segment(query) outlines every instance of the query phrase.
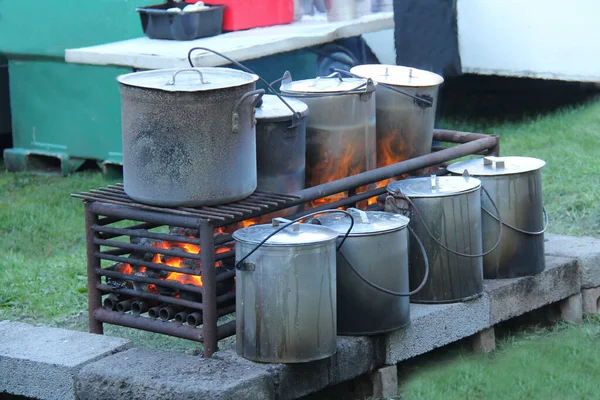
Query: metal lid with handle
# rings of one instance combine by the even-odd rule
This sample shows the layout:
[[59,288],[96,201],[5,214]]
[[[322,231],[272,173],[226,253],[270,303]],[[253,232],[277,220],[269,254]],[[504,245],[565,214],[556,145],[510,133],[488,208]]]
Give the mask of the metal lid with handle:
[[[388,212],[376,211],[364,211],[354,208],[349,208],[347,211],[351,213],[354,218],[354,225],[348,236],[350,237],[371,235],[396,231],[405,228],[411,220],[403,215]],[[345,235],[350,227],[351,220],[344,215],[336,214],[328,214],[330,215],[321,216],[317,218],[320,224],[336,231],[341,235]]]
[[171,92],[197,92],[237,87],[258,81],[259,77],[253,74],[233,69],[220,67],[205,67],[201,68],[163,69],[131,73],[117,77],[118,82],[125,85],[149,89],[154,89]]
[[392,194],[400,190],[405,196],[415,198],[436,197],[451,196],[472,191],[481,187],[481,181],[475,178],[467,176],[440,176],[433,175],[429,177],[411,178],[389,183],[386,190]]
[[[274,122],[291,120],[294,116],[291,110],[275,95],[264,95],[262,98],[262,104],[256,108],[255,116],[258,121],[265,121]],[[297,115],[301,118],[309,114],[308,106],[302,101],[292,98],[286,98],[285,101],[293,108]]]
[[355,66],[349,71],[355,75],[365,78],[370,78],[378,83],[384,83],[389,85],[407,87],[427,87],[441,85],[444,81],[443,77],[439,75],[429,71],[404,66],[377,64],[367,64]]
[[[294,223],[274,235],[261,245],[265,247],[274,246],[305,246],[317,244],[337,239],[338,233],[327,227],[309,224]],[[267,237],[275,232],[279,229],[279,224],[282,220],[278,219],[274,219],[272,224],[255,225],[235,231],[233,234],[234,239],[240,241],[253,244],[259,244]]]
[[546,165],[545,161],[536,158],[515,156],[499,157],[490,156],[488,157],[478,158],[454,163],[447,167],[447,170],[456,174],[462,174],[466,169],[471,176],[494,176],[518,174],[539,170]]
[[339,72],[335,72],[328,76],[296,81],[284,80],[281,85],[281,92],[285,94],[304,95],[322,95],[361,94],[370,93],[375,90],[375,85],[373,81],[369,79],[359,78],[353,78],[343,77]]

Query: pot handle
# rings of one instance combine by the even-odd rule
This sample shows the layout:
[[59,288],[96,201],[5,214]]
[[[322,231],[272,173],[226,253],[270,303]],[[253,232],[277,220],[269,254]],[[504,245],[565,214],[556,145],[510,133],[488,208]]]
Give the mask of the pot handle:
[[184,72],[195,72],[199,75],[201,84],[207,84],[211,82],[205,81],[204,81],[202,72],[198,69],[194,68],[184,68],[186,69],[181,69],[174,72],[171,81],[166,82],[166,85],[175,85],[176,83],[176,76],[181,73]]
[[251,126],[253,126],[257,123],[254,115],[255,109],[256,104],[260,101],[265,92],[263,89],[257,89],[246,93],[238,100],[234,106],[233,110],[232,119],[232,129],[233,133],[239,133],[240,127],[239,107],[251,96],[255,96],[252,105],[252,113]]

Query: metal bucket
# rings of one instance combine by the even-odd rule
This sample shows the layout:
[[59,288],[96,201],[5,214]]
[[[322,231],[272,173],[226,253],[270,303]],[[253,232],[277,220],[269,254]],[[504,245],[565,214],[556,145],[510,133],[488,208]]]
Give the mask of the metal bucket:
[[233,236],[236,242],[236,340],[237,352],[240,356],[254,361],[280,363],[297,363],[317,360],[329,357],[336,352],[336,246],[337,232],[322,226],[306,224],[294,224],[275,235],[244,260],[241,260],[255,249],[259,243],[279,228],[269,225],[256,225],[236,231]]
[[378,83],[376,90],[377,148],[377,166],[381,167],[401,161],[430,153],[431,151],[439,87],[443,82],[443,77],[431,72],[402,66],[374,64],[354,66],[350,71],[354,75],[371,79]]
[[329,76],[293,82],[289,80],[280,85],[283,96],[299,99],[308,105],[310,112],[307,120],[306,135],[306,188],[374,169],[376,165],[375,106],[375,86],[371,80],[359,78],[343,78],[338,72]]
[[[408,232],[406,228],[409,222],[408,218],[398,214],[374,211],[365,212],[349,209],[356,221],[341,250],[345,257],[337,256],[337,315],[338,335],[372,335],[388,332],[405,326],[410,323],[410,302],[408,296],[395,296],[383,292],[366,284],[353,272],[348,262],[371,282],[389,290],[405,293],[409,293],[408,256]],[[350,220],[344,216],[332,214],[318,218],[321,224],[340,233],[339,243],[350,228]]]
[[257,183],[257,190],[270,191],[280,193],[292,193],[305,188],[306,118],[308,111],[308,105],[298,100],[289,98],[285,100],[295,111],[297,119],[282,101],[274,95],[264,95],[262,105],[256,108],[256,115]]
[[[408,214],[411,219],[409,224],[423,243],[430,262],[430,277],[421,291],[411,297],[411,302],[426,303],[445,303],[469,300],[480,296],[483,291],[483,262],[481,257],[468,258],[454,254],[440,246],[431,236],[435,237],[437,241],[457,252],[475,255],[482,253],[480,180],[473,178],[466,178],[454,176],[433,177],[407,179],[389,184],[386,188],[391,195],[386,200],[386,211]],[[415,241],[411,241],[409,255],[409,272],[411,287],[421,280],[424,274],[424,261]],[[411,209],[403,196],[411,200],[419,214],[418,218],[413,215],[417,212]]]
[[[482,184],[498,207],[504,227],[502,239],[498,248],[483,258],[484,278],[489,279],[511,278],[537,274],[545,269],[544,242],[544,232],[547,226],[544,216],[542,193],[541,169],[546,163],[542,160],[525,157],[486,157],[452,164],[447,169],[452,173],[461,174],[465,171],[481,180]],[[499,225],[488,199],[484,196],[482,207],[482,231],[484,248],[489,248],[498,236]]]

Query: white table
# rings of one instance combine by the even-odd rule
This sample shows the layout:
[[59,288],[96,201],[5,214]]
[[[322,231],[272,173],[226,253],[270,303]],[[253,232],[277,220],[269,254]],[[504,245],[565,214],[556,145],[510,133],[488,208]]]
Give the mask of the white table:
[[[317,45],[370,32],[393,28],[394,24],[392,12],[367,15],[358,19],[338,22],[328,22],[323,14],[312,17],[305,16],[302,20],[288,25],[280,25],[227,33],[212,37],[188,41],[155,40],[144,37],[83,48],[66,50],[66,62],[82,64],[124,66],[140,69],[179,68],[188,66],[187,55],[190,48],[198,46],[210,48],[238,61],[243,61]],[[218,66],[228,64],[226,60],[208,52],[196,51],[193,55],[194,66]]]

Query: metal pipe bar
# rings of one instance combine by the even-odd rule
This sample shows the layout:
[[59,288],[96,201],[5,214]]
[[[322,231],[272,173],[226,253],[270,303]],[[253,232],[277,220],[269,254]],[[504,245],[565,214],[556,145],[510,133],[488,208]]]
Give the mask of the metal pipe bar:
[[106,309],[99,308],[94,311],[94,316],[98,321],[148,331],[191,340],[198,342],[203,342],[203,329],[191,327],[180,323],[172,322],[167,322],[146,317],[138,316],[106,310]]
[[[203,299],[203,311],[204,351],[205,357],[211,357],[218,350],[217,323],[216,281],[215,280],[216,272],[215,268],[202,268],[202,278],[204,294]],[[207,249],[214,249],[214,228],[208,221],[204,221],[199,225],[200,243],[201,247]],[[215,255],[214,251],[205,251],[201,252],[201,265],[215,265]]]
[[229,242],[233,242],[234,241],[231,234],[224,234],[226,235],[222,235],[215,238],[215,244],[216,246],[224,244]]
[[146,267],[154,270],[174,272],[190,275],[200,276],[201,272],[197,270],[186,268],[173,267],[166,264],[162,264],[154,263],[147,261],[139,260],[131,258],[127,258],[106,254],[106,252],[95,252],[96,257],[106,260],[138,266],[142,267]]
[[495,135],[478,139],[433,153],[421,156],[376,169],[365,172],[295,192],[294,194],[300,197],[300,199],[290,203],[286,206],[298,205],[338,193],[347,191],[352,188],[363,186],[386,179],[395,177],[427,167],[436,165],[440,163],[476,153],[483,150],[495,148],[498,139]]
[[226,280],[232,278],[236,275],[235,273],[235,269],[231,269],[233,270],[228,270],[225,272],[218,274],[215,278],[216,282],[220,282],[224,280]]
[[144,230],[145,231],[122,228],[104,227],[97,225],[96,224],[93,228],[95,232],[104,232],[118,234],[118,236],[113,237],[124,236],[141,237],[166,241],[173,242],[177,242],[194,244],[198,244],[198,238],[169,234],[151,232]]
[[[217,327],[217,339],[221,339],[235,335],[236,329],[236,321],[234,320],[229,322],[228,322]],[[205,346],[205,357],[206,355],[206,344]]]
[[93,311],[102,307],[102,293],[96,286],[101,283],[101,278],[94,272],[101,267],[99,258],[95,255],[100,249],[98,245],[94,244],[94,239],[95,233],[92,228],[94,225],[98,224],[98,215],[90,211],[90,203],[84,203],[85,217],[86,246],[87,266],[88,303],[88,327],[90,333],[103,334],[103,329],[102,322],[95,319]]
[[123,218],[113,217],[106,217],[102,218],[99,218],[99,220],[98,224],[101,225],[106,225],[121,221],[122,219]]
[[490,137],[491,135],[476,133],[458,131],[450,130],[438,129],[434,129],[433,134],[433,140],[437,141],[453,143],[467,143],[476,140]]
[[127,249],[146,253],[161,254],[177,257],[190,259],[197,260],[201,260],[201,256],[200,253],[196,254],[187,252],[181,248],[167,249],[124,242],[105,240],[93,238],[93,243],[102,246],[107,246],[111,247]]
[[235,292],[230,292],[223,294],[224,295],[217,296],[216,300],[217,304],[219,304],[227,302],[231,300],[235,299]]
[[163,280],[154,278],[122,273],[105,269],[98,269],[95,273],[101,276],[106,276],[117,279],[127,281],[147,283],[167,288],[203,295],[203,291],[202,287],[189,284],[184,284],[171,280]]
[[119,204],[109,204],[101,202],[90,202],[90,210],[100,215],[120,217],[124,219],[129,219],[162,225],[170,225],[179,227],[196,229],[199,224],[199,218],[187,216],[171,215],[165,212],[160,212],[160,213],[137,209]]
[[[141,230],[146,230],[158,227],[159,225],[147,223],[144,223],[133,225],[126,227],[122,228],[118,228],[106,227],[105,224],[100,223],[96,226],[103,227],[102,232],[108,232],[104,227],[112,229],[118,229]],[[117,234],[104,233],[100,235],[97,236],[103,239],[110,239],[122,236]]]
[[130,250],[124,249],[120,249],[116,248],[118,249],[114,249],[103,251],[102,254],[106,254],[118,256],[123,255],[130,254],[131,252]]
[[204,310],[204,303],[196,302],[152,293],[139,291],[132,289],[120,288],[115,288],[109,285],[101,284],[97,284],[95,287],[101,291],[107,293],[121,294],[129,296],[138,297],[163,303],[181,306],[191,308],[198,310]]

